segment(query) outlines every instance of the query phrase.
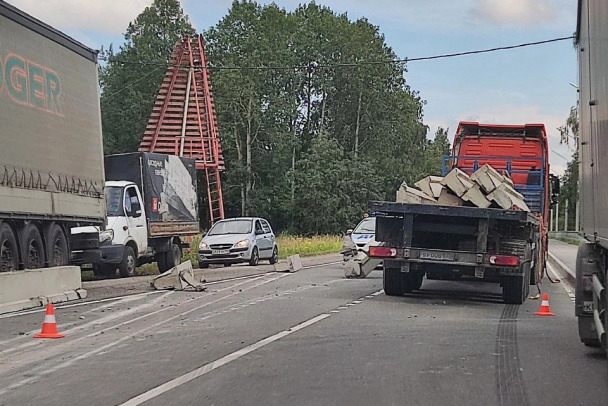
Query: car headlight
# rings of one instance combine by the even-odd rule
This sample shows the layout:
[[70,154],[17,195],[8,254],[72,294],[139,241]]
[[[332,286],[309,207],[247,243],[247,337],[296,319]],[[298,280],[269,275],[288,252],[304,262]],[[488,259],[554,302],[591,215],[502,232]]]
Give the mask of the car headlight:
[[209,248],[208,244],[202,241],[199,244],[199,250],[208,250]]
[[240,241],[235,244],[234,245],[235,248],[245,248],[249,246],[249,240],[245,239]]
[[99,242],[102,243],[109,241],[112,241],[114,237],[114,233],[113,229],[108,229],[104,231],[101,231],[99,234]]

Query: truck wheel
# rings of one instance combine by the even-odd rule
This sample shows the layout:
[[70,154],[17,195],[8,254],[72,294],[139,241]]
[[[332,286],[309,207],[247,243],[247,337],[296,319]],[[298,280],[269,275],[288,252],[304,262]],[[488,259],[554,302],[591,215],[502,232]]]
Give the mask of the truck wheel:
[[176,244],[172,243],[169,251],[164,252],[157,255],[157,263],[160,273],[165,272],[180,264],[182,255],[181,248]]
[[25,269],[34,269],[43,268],[45,265],[45,251],[42,237],[37,227],[30,223],[26,225],[21,234],[20,242],[22,257]]
[[526,297],[525,292],[525,285],[529,283],[525,276],[518,276],[508,277],[504,280],[503,285],[503,299],[505,303],[510,304],[522,304],[525,300]]
[[136,264],[136,260],[135,253],[132,247],[127,245],[125,248],[122,262],[118,266],[120,277],[131,277],[135,275]]
[[259,255],[257,247],[254,247],[252,251],[251,258],[249,262],[249,265],[252,266],[257,266],[259,262]]
[[383,286],[385,294],[389,296],[400,296],[404,294],[401,284],[402,280],[401,276],[401,272],[399,268],[384,268],[383,273]]
[[272,265],[278,262],[279,258],[278,257],[278,249],[276,246],[273,248],[273,252],[271,258],[269,259],[269,263]]
[[50,268],[51,267],[64,266],[68,264],[69,260],[69,255],[67,241],[62,229],[59,225],[53,224],[47,231],[45,237],[47,249],[47,255]]
[[18,249],[16,239],[12,229],[8,224],[2,223],[0,226],[0,272],[14,271],[18,269],[19,261]]
[[418,290],[421,288],[423,281],[424,276],[424,272],[417,272],[419,273],[414,273],[410,275],[410,277],[412,285],[412,290]]

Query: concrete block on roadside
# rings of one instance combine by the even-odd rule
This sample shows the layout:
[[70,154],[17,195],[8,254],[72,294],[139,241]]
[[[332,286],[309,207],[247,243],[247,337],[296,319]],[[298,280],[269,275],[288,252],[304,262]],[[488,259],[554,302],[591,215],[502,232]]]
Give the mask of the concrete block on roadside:
[[447,174],[441,182],[441,184],[445,186],[451,190],[456,196],[461,197],[471,188],[476,184],[471,180],[467,174],[458,168],[454,168]]
[[190,260],[186,261],[154,278],[150,284],[157,290],[194,290],[200,292],[206,290],[201,283],[195,280],[192,264]]
[[274,264],[274,268],[275,272],[289,272],[291,273],[299,271],[303,268],[300,256],[298,253],[287,258],[286,262],[279,262]]
[[85,299],[87,296],[87,291],[84,289],[77,289],[76,291],[80,299]]

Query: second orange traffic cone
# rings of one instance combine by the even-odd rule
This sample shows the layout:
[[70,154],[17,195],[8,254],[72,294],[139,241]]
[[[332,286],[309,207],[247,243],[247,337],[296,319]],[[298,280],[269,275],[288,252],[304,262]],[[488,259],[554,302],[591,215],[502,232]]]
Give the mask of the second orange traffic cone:
[[46,308],[46,311],[41,332],[33,337],[36,338],[61,338],[66,337],[62,334],[58,333],[54,311],[54,307],[53,304],[49,303]]
[[544,295],[543,293],[541,305],[539,311],[538,311],[533,314],[540,316],[556,316],[552,313],[550,309],[549,302],[548,294],[546,292]]

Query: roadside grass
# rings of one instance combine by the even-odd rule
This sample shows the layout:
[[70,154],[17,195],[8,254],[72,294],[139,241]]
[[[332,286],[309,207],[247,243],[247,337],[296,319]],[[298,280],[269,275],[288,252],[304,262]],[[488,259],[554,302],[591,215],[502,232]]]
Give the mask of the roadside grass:
[[298,254],[303,257],[310,256],[333,253],[338,253],[342,246],[342,236],[323,235],[310,237],[303,237],[281,234],[276,238],[279,249],[279,258],[282,259],[292,255]]
[[566,237],[552,236],[551,235],[550,239],[554,239],[563,242],[573,245],[579,246],[584,242],[578,239]]
[[[285,234],[281,234],[276,237],[278,248],[279,246],[279,258],[284,259],[292,255],[298,254],[303,257],[333,253],[338,253],[342,246],[342,237],[338,236],[326,235],[307,237],[293,236]],[[182,261],[191,260],[193,267],[198,269],[198,245],[203,235],[197,235],[192,239],[189,250],[184,250],[182,256]],[[150,263],[137,267],[135,271],[135,276],[158,275],[159,271],[156,263]],[[98,280],[90,269],[83,269],[82,274],[82,281],[88,281]]]

